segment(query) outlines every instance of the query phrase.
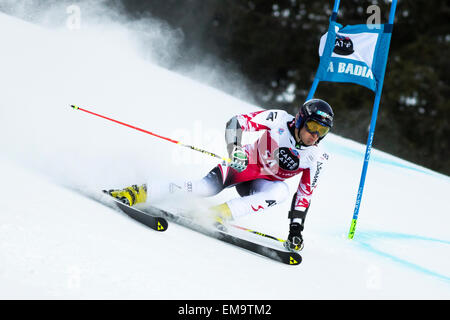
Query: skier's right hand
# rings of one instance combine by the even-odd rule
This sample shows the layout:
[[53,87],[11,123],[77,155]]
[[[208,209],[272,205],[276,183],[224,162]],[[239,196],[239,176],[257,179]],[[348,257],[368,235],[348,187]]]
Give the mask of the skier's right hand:
[[232,151],[230,155],[231,161],[229,164],[229,166],[239,172],[243,171],[247,168],[248,164],[248,158],[246,152],[239,146],[235,146]]
[[285,242],[284,244],[285,248],[291,251],[300,251],[304,248],[303,239],[301,233],[302,230],[303,232],[303,228],[301,224],[297,222],[292,222],[290,225],[290,229],[288,238]]

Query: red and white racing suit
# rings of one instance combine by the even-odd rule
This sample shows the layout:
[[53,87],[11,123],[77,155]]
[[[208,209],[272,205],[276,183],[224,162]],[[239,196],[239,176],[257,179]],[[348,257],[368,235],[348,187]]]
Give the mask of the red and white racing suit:
[[294,136],[294,117],[283,110],[264,110],[236,116],[238,126],[245,132],[261,132],[260,137],[253,143],[242,146],[248,157],[249,163],[245,171],[239,172],[225,165],[220,164],[210,171],[203,179],[196,181],[189,181],[177,184],[177,188],[201,197],[214,196],[226,188],[235,187],[241,197],[229,200],[227,203],[234,219],[249,214],[261,212],[265,209],[285,201],[289,196],[289,188],[283,180],[302,174],[291,210],[305,211],[309,206],[313,192],[316,187],[320,176],[325,166],[329,156],[319,145],[307,146],[301,146],[296,143]]

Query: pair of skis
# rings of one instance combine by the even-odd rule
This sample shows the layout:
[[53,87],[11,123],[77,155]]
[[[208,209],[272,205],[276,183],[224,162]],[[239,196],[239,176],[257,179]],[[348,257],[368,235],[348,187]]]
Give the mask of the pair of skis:
[[[193,219],[180,215],[176,215],[161,209],[155,207],[151,207],[141,210],[131,207],[112,197],[111,197],[119,209],[132,218],[140,222],[156,231],[162,232],[168,229],[168,220],[206,235],[247,250],[274,260],[290,265],[297,265],[301,263],[302,259],[301,254],[284,250],[280,250],[251,241],[232,235],[228,232],[217,229],[213,229],[207,228],[197,223]],[[269,239],[279,242],[284,242],[285,240],[279,239],[272,236],[242,227],[234,225],[230,225],[230,227],[239,229]]]

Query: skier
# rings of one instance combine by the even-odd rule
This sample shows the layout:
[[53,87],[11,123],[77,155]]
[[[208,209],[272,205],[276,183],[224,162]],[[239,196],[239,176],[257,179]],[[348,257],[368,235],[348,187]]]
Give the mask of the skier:
[[[232,117],[226,124],[225,138],[231,163],[217,165],[201,180],[184,182],[181,186],[170,182],[169,187],[171,193],[177,188],[197,196],[206,197],[215,195],[226,188],[235,187],[240,197],[210,208],[216,220],[221,223],[264,210],[286,200],[289,195],[288,187],[284,180],[302,173],[297,191],[293,197],[288,217],[290,221],[288,238],[285,243],[287,250],[298,251],[304,247],[302,234],[313,191],[317,186],[318,180],[329,157],[318,144],[332,128],[334,114],[329,104],[321,99],[310,99],[303,104],[295,117],[282,110],[271,110],[259,111]],[[158,197],[157,193],[152,195],[152,187],[134,185],[120,190],[108,190],[110,195],[121,200],[131,206]],[[262,135],[255,143],[242,145],[242,132],[262,131]]]

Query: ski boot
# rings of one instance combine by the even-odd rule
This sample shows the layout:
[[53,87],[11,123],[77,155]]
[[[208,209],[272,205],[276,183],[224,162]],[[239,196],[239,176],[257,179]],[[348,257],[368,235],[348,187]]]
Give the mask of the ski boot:
[[118,189],[116,190],[112,189],[108,191],[103,189],[103,192],[107,193],[111,196],[117,199],[123,203],[127,205],[132,206],[136,204],[145,202],[147,199],[147,188],[146,184],[140,185],[142,186],[134,185],[130,186],[123,189]]
[[232,214],[229,206],[225,203],[219,205],[209,208],[211,216],[214,222],[213,225],[219,230],[225,232],[227,232],[226,222],[230,220],[232,220]]

